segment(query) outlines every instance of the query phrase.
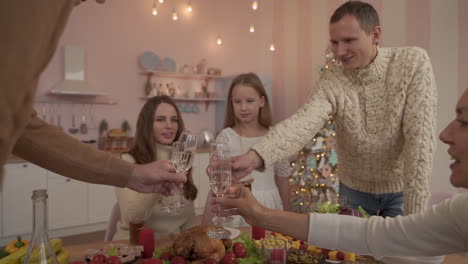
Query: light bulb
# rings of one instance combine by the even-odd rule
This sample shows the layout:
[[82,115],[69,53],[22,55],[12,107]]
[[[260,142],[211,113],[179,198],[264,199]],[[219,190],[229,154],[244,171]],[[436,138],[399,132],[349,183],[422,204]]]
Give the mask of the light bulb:
[[154,2],[152,10],[152,14],[155,16],[158,14],[156,6],[156,2]]
[[256,31],[255,30],[253,23],[252,25],[251,23],[249,31],[252,33]]
[[217,39],[216,43],[218,44],[216,45],[221,45],[222,44],[222,40],[220,36],[218,36]]
[[189,1],[187,9],[188,12],[191,13],[193,11],[192,6],[190,1]]
[[159,3],[164,3],[164,0],[159,0]]
[[270,51],[273,51],[271,52],[275,51],[275,47],[274,44],[270,44]]
[[258,8],[258,2],[259,1],[255,0],[252,2],[252,8],[253,10],[257,10]]
[[178,20],[178,16],[175,8],[173,8],[172,17],[172,18],[174,21]]

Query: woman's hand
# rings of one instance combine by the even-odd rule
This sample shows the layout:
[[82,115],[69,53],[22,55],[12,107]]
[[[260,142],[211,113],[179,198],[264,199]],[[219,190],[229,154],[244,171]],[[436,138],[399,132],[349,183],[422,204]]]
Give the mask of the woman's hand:
[[253,170],[258,169],[263,167],[263,159],[258,155],[256,151],[251,150],[246,153],[241,155],[232,157],[231,160],[231,165],[233,181],[237,181],[250,174]]
[[[212,213],[218,213],[219,216],[239,215],[243,217],[247,223],[253,226],[257,226],[258,217],[267,209],[258,202],[252,194],[249,189],[242,184],[237,184],[230,187],[223,197],[216,198],[213,194],[211,202],[212,206]],[[219,208],[219,214],[218,211],[218,206]]]

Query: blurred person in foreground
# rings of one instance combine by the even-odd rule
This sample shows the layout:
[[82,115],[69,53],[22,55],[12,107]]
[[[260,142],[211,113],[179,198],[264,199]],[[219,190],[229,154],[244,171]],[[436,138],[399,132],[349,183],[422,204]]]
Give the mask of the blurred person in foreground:
[[73,8],[82,1],[76,0],[46,0],[42,1],[9,0],[0,2],[0,30],[2,37],[0,44],[0,118],[0,185],[3,174],[3,167],[11,153],[32,163],[61,175],[85,182],[110,185],[121,187],[126,187],[139,192],[154,192],[168,195],[174,192],[173,182],[181,188],[186,179],[185,174],[176,174],[168,161],[158,161],[144,165],[132,164],[85,144],[70,136],[39,118],[33,108],[34,99],[39,78],[55,52],[60,38]]

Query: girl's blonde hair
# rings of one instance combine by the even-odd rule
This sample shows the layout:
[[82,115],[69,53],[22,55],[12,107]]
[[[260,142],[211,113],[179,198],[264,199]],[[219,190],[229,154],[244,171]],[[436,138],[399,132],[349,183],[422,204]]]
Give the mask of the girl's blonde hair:
[[238,85],[243,85],[251,87],[258,93],[260,97],[263,97],[265,102],[263,107],[260,108],[258,120],[259,124],[268,129],[271,126],[272,120],[271,108],[270,107],[269,100],[264,87],[260,79],[256,74],[252,73],[245,73],[239,75],[233,79],[229,89],[226,107],[224,123],[224,128],[233,127],[238,122],[236,117],[234,113],[232,102],[232,95],[234,87]]

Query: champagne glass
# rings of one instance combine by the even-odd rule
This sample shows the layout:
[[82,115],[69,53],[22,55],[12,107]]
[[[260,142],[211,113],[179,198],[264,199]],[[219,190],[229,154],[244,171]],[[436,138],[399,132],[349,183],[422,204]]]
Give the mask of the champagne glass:
[[196,152],[197,146],[197,140],[196,136],[187,131],[183,131],[179,137],[178,141],[181,142],[185,143],[186,145],[187,150],[191,151],[194,153]]
[[[185,143],[177,141],[172,143],[172,151],[171,160],[174,167],[177,173],[186,172],[191,169],[192,163],[193,157],[192,159],[193,154],[192,151],[188,151],[186,147]],[[179,213],[179,209],[185,206],[182,204],[176,204],[174,200],[174,195],[172,195],[169,205],[161,207],[161,211],[170,214],[175,214]]]
[[[179,137],[178,141],[184,143],[185,151],[191,151],[192,153],[190,162],[190,166],[193,162],[193,160],[196,153],[197,147],[197,137],[189,132],[187,131],[183,131]],[[179,200],[176,204],[177,207],[181,207],[182,208],[185,206],[183,193],[179,199]]]
[[[215,193],[216,197],[223,197],[224,194],[231,185],[232,178],[231,177],[231,161],[228,153],[222,152],[213,152],[211,154],[209,176],[209,181],[211,190]],[[222,239],[229,238],[231,234],[228,230],[225,229],[221,226],[223,222],[221,217],[217,217],[215,223],[216,227],[208,232],[208,235],[213,238]]]

